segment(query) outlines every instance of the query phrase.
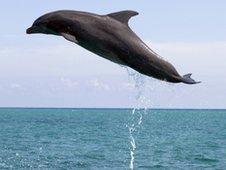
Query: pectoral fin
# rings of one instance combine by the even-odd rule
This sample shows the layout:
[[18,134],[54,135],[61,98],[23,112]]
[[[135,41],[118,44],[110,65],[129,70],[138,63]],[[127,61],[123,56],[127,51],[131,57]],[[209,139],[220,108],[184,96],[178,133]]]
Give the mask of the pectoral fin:
[[75,43],[79,43],[78,42],[75,36],[70,34],[65,33],[61,33],[61,35],[67,40]]

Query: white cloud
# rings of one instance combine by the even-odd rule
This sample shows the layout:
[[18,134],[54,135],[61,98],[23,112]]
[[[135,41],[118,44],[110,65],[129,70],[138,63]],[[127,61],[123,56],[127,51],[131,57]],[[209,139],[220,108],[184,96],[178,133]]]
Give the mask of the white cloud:
[[23,87],[19,84],[17,83],[14,83],[10,84],[10,87],[13,89],[17,89]]
[[[128,96],[132,96],[140,90],[136,88],[137,79],[132,80],[128,78],[128,74],[125,69],[115,64],[93,54],[72,43],[66,43],[61,41],[50,46],[50,42],[42,44],[38,46],[39,43],[30,45],[27,48],[25,44],[12,45],[0,47],[0,77],[6,77],[14,81],[15,77],[37,77],[37,82],[42,81],[42,77],[57,77],[61,84],[54,83],[54,87],[59,88],[59,94],[64,95],[64,99],[75,95],[78,96],[89,96],[96,93],[88,93],[87,91],[93,91],[101,92],[102,97],[108,98],[112,107],[119,107],[122,102],[127,106],[131,106],[131,101],[127,101]],[[171,85],[165,82],[154,81],[154,79],[146,77],[146,85],[143,90],[147,100],[151,100],[154,107],[181,107],[179,108],[191,107],[226,108],[226,94],[224,93],[226,85],[226,64],[225,60],[226,54],[226,42],[203,42],[198,43],[194,42],[185,42],[151,43],[147,41],[151,48],[165,59],[172,63],[177,69],[180,74],[193,73],[193,78],[202,81],[200,85],[191,86],[180,84]],[[37,83],[33,83],[29,88],[20,87],[23,83],[13,83],[9,86],[2,85],[2,91],[7,91],[7,88],[19,91],[22,90],[32,94],[34,90],[38,93],[52,87],[43,86],[36,89]],[[76,88],[76,94],[63,93],[70,88]],[[30,99],[19,96],[14,100],[22,99],[25,103]],[[89,98],[97,98],[97,96],[92,96]],[[96,80],[94,75],[98,75]],[[85,106],[85,101],[81,105]],[[119,79],[113,78],[113,75]],[[15,96],[20,94],[14,93]],[[64,43],[66,45],[58,45]],[[103,102],[99,101],[100,105]],[[11,102],[13,98],[8,101]],[[5,93],[5,96],[9,94]],[[111,97],[109,100],[109,94]],[[102,100],[100,97],[98,100]],[[103,78],[98,77],[103,76]]]
[[[11,76],[27,76],[25,75],[34,76],[44,76],[53,75],[58,76],[79,75],[83,76],[88,75],[103,75],[114,74],[121,75],[123,68],[94,54],[70,42],[63,42],[63,40],[59,39],[59,43],[54,44],[44,42],[40,46],[38,42],[34,44],[27,46],[24,44],[20,44],[16,46],[10,45],[9,46],[3,45],[0,49],[0,76],[8,75]],[[198,77],[199,74],[210,74],[215,75],[226,71],[226,62],[224,61],[226,56],[226,42],[205,42],[201,43],[191,42],[180,42],[176,43],[172,42],[166,43],[151,43],[148,40],[147,43],[150,47],[164,58],[174,64],[177,69],[184,74],[191,72],[195,73]],[[28,39],[25,43],[29,43]],[[66,45],[59,45],[64,43]]]
[[213,75],[221,73],[222,75],[222,71],[226,71],[226,64],[225,60],[226,54],[226,42],[221,42],[180,42],[176,43],[172,42],[166,43],[148,43],[150,46],[164,58],[173,63],[176,67],[177,68],[183,72],[196,72],[196,74],[211,74]]
[[0,56],[1,54],[0,63],[0,76],[8,75],[13,76],[55,76],[82,75],[80,76],[97,74],[101,75],[105,74],[120,74],[122,68],[118,65],[104,59],[82,48],[75,44],[68,42],[61,42],[66,44],[64,45],[58,45],[60,44],[53,45],[49,44],[39,45],[39,43],[27,46],[23,44],[15,46],[12,45],[0,47]]
[[60,79],[62,83],[66,86],[70,88],[77,87],[78,87],[79,83],[76,81],[74,81],[69,78],[60,77],[62,78]]
[[92,86],[98,89],[103,90],[108,90],[106,91],[110,90],[110,86],[108,84],[104,83],[97,79],[92,80],[90,82],[91,86]]
[[122,83],[122,87],[124,87],[126,89],[131,90],[135,89],[135,84],[134,83],[126,82],[127,83]]

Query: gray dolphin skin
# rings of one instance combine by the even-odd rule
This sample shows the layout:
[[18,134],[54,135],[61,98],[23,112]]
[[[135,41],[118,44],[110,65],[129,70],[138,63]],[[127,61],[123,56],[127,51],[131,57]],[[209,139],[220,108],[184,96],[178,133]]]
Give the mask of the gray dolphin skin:
[[66,10],[62,10],[45,14],[34,21],[33,25],[26,30],[27,34],[41,33],[44,34],[50,34],[64,37],[65,39],[75,43],[96,54],[113,62],[130,67],[142,74],[158,79],[174,83],[178,83],[182,82],[188,84],[194,84],[199,83],[190,78],[191,74],[187,74],[183,76],[180,76],[172,64],[162,59],[145,44],[130,28],[128,24],[130,18],[139,14],[134,11],[123,11],[105,15],[101,15],[85,12]]

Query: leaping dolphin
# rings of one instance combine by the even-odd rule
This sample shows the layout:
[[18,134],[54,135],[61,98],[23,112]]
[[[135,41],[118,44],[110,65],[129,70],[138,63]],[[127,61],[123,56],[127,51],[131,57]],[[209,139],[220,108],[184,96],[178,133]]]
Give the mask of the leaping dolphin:
[[123,11],[105,15],[101,15],[85,12],[66,10],[61,10],[53,12],[44,15],[35,20],[32,26],[26,30],[27,34],[40,33],[47,34],[51,34],[64,37],[65,39],[75,43],[96,54],[113,62],[130,67],[144,75],[174,83],[178,83],[182,82],[188,84],[193,84],[200,83],[190,78],[191,74],[187,74],[183,76],[180,76],[172,64],[160,58],[159,55],[154,52],[131,30],[128,24],[130,18],[139,14],[134,11]]

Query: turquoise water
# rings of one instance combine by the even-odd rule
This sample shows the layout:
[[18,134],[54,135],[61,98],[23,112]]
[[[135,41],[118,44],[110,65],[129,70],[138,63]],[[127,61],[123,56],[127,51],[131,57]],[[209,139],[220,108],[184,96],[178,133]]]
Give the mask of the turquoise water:
[[127,109],[0,109],[0,169],[105,169],[129,169],[131,162],[131,140],[130,133],[128,129],[134,125],[133,137],[136,143],[136,147],[133,152],[134,161],[132,161],[134,169],[226,169],[226,110],[151,110],[136,112],[132,115],[132,110]]

